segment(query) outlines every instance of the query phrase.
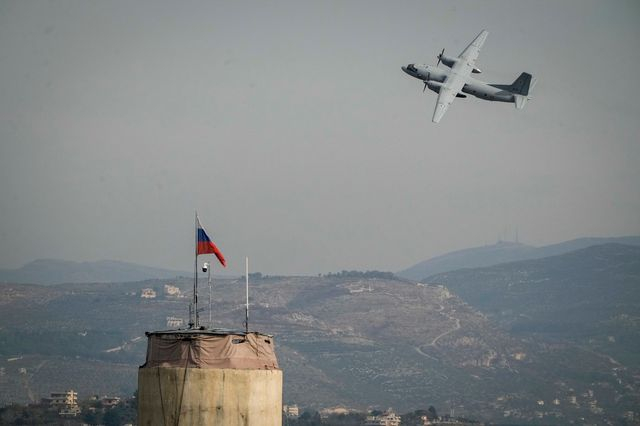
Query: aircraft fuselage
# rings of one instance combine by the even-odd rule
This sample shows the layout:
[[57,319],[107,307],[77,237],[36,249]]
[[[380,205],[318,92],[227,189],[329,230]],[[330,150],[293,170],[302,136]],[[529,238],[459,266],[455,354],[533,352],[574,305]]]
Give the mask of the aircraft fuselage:
[[[508,85],[494,85],[483,82],[470,76],[465,76],[466,81],[461,91],[466,94],[485,100],[503,102],[515,102],[514,94],[503,87]],[[437,83],[442,83],[450,74],[456,72],[453,70],[426,65],[419,65],[412,64],[402,67],[403,71],[411,76],[427,83],[427,87],[438,94],[439,90]]]

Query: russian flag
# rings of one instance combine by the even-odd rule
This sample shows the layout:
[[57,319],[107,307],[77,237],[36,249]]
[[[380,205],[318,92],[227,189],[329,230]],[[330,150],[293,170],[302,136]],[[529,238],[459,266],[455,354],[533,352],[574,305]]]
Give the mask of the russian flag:
[[207,234],[204,228],[200,223],[198,217],[196,217],[197,233],[197,240],[196,255],[209,254],[213,253],[217,258],[224,268],[226,266],[226,261],[222,253],[218,248],[212,241]]

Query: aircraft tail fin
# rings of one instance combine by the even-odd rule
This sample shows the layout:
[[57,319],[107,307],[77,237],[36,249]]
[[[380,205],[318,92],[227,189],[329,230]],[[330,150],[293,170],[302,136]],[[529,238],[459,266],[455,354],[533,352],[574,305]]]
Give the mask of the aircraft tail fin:
[[522,95],[526,97],[529,93],[531,87],[532,75],[528,73],[523,72],[511,85],[509,90],[513,93],[518,95]]
[[529,94],[534,88],[537,81],[533,78],[531,74],[524,72],[509,86],[509,91],[513,93],[515,100],[514,102],[517,109],[523,109],[529,99]]

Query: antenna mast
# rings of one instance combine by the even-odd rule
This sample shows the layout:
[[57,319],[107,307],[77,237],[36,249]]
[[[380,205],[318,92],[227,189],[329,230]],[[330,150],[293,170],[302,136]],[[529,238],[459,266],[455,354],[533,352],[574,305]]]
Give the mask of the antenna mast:
[[208,262],[204,264],[207,266],[208,275],[209,295],[209,327],[213,328],[212,327],[212,278],[211,269],[213,268],[213,264],[209,264]]

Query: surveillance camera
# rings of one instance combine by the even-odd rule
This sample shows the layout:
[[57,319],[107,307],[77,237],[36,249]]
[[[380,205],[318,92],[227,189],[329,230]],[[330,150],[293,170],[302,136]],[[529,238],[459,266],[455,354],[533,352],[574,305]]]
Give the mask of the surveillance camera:
[[207,262],[205,262],[202,266],[202,270],[203,272],[207,272],[207,271],[209,267],[209,263]]

